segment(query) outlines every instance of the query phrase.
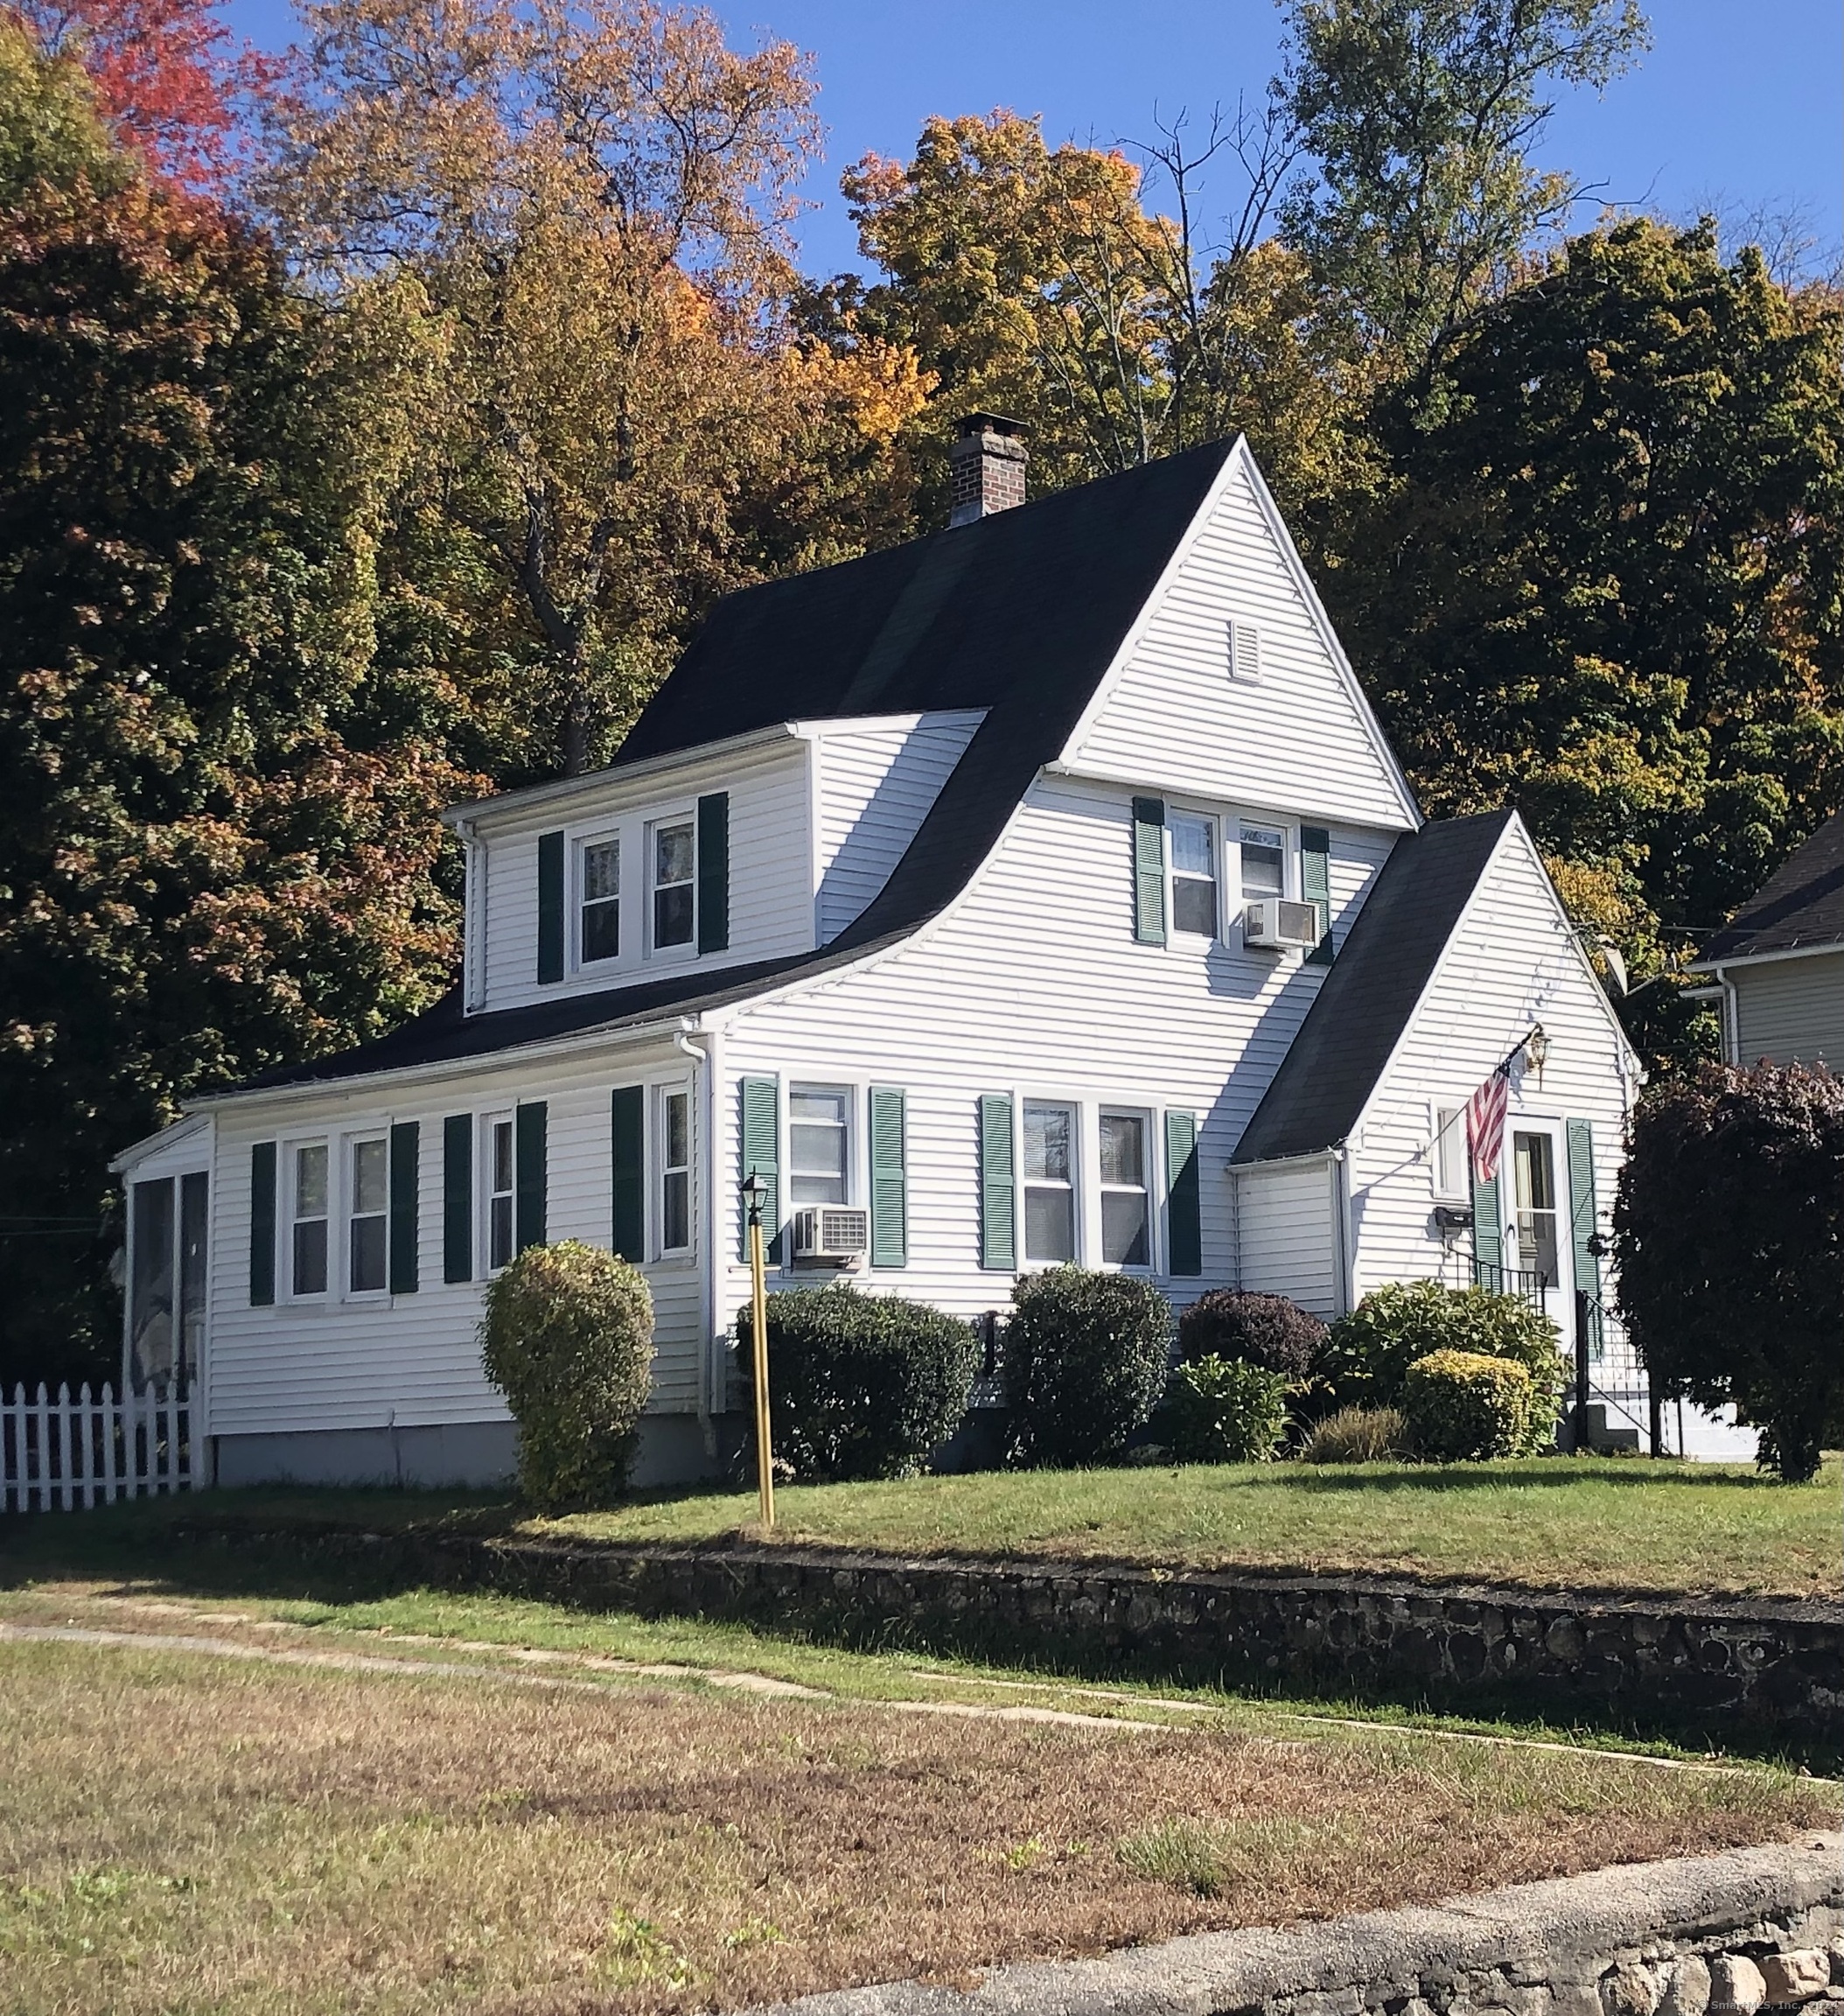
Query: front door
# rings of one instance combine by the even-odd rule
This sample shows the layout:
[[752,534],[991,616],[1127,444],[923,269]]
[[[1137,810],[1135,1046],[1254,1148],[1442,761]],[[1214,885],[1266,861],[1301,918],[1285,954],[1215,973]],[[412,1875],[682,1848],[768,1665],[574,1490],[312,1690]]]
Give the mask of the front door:
[[1565,1166],[1560,1128],[1542,1122],[1513,1128],[1505,1233],[1505,1264],[1519,1278],[1514,1284],[1540,1304],[1566,1336],[1569,1331],[1569,1306],[1573,1291],[1572,1240],[1561,1183]]

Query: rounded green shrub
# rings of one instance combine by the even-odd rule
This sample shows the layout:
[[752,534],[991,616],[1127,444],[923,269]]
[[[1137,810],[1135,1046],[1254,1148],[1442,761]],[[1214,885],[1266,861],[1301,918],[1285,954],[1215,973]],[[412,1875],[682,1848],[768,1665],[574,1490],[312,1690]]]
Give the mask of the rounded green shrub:
[[1314,1425],[1300,1450],[1301,1460],[1312,1463],[1376,1462],[1401,1457],[1406,1452],[1407,1438],[1407,1421],[1399,1408],[1340,1408]]
[[1135,1433],[1149,1421],[1165,1386],[1171,1334],[1170,1306],[1149,1283],[1135,1276],[1061,1265],[1021,1278],[1013,1290],[1013,1312],[1002,1334],[1002,1371],[1014,1456],[1029,1464],[1076,1466],[1118,1460]]
[[625,1488],[639,1422],[650,1391],[653,1320],[651,1296],[645,1278],[633,1264],[598,1247],[572,1241],[522,1250],[486,1288],[479,1337],[485,1375],[505,1398],[519,1430],[519,1482],[525,1497],[544,1507],[604,1502]]
[[1326,1325],[1283,1295],[1216,1288],[1182,1311],[1178,1321],[1179,1356],[1187,1362],[1210,1358],[1237,1361],[1297,1380],[1312,1374],[1326,1341]]
[[[970,1324],[925,1305],[891,1297],[867,1295],[845,1282],[778,1292],[767,1298],[767,1326],[772,1446],[797,1477],[831,1480],[893,1478],[916,1474],[930,1453],[953,1433],[966,1410],[980,1351]],[[751,1312],[745,1305],[737,1322],[743,1372],[752,1395],[753,1343]]]
[[1400,1409],[1414,1453],[1435,1461],[1484,1460],[1522,1452],[1537,1394],[1528,1369],[1513,1360],[1461,1350],[1441,1349],[1408,1366],[1400,1385]]
[[1556,1326],[1524,1298],[1474,1287],[1455,1290],[1426,1279],[1386,1284],[1366,1294],[1353,1311],[1332,1326],[1318,1367],[1340,1404],[1369,1407],[1397,1404],[1409,1365],[1437,1351],[1460,1351],[1516,1362],[1530,1374],[1535,1397],[1519,1453],[1535,1453],[1551,1443],[1570,1368],[1560,1351]]
[[1239,1360],[1207,1356],[1180,1363],[1170,1374],[1156,1421],[1156,1432],[1174,1460],[1184,1464],[1265,1461],[1274,1457],[1287,1433],[1289,1378],[1285,1374]]

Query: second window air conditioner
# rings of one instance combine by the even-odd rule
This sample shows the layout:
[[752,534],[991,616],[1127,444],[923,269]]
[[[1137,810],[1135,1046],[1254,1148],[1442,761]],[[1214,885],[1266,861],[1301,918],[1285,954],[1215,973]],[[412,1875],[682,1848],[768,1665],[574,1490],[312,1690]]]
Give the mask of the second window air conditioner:
[[1250,948],[1277,949],[1312,949],[1323,935],[1317,904],[1268,897],[1247,903],[1244,916],[1244,943]]
[[863,1256],[869,1242],[868,1211],[859,1207],[818,1206],[800,1208],[793,1213],[792,1222],[793,1256],[797,1260],[846,1265]]

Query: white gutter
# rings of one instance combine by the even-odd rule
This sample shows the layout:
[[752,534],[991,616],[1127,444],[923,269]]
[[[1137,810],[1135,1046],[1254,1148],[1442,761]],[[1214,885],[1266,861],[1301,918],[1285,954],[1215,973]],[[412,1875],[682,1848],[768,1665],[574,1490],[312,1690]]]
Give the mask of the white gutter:
[[1844,956],[1844,939],[1834,938],[1823,942],[1752,953],[1725,956],[1721,960],[1692,962],[1687,970],[1693,972],[1710,972],[1720,976],[1725,968],[1782,962],[1786,961],[1828,956]]

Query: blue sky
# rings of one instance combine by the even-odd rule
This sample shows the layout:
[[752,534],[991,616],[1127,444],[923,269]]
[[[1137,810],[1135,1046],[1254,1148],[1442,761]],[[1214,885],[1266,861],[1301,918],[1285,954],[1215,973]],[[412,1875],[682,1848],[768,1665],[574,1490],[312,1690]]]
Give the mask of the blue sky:
[[[1275,65],[1279,18],[1271,0],[720,0],[716,10],[740,44],[771,35],[792,40],[814,56],[828,135],[826,163],[811,176],[806,194],[816,206],[800,226],[804,265],[813,273],[832,272],[856,262],[855,235],[836,189],[839,171],[869,150],[907,158],[925,115],[985,112],[998,105],[1042,115],[1048,136],[1110,143],[1151,135],[1155,112],[1206,117],[1212,104],[1258,94]],[[1653,50],[1603,97],[1577,93],[1559,104],[1541,158],[1603,187],[1606,200],[1687,216],[1703,207],[1802,204],[1825,248],[1844,242],[1844,10],[1836,0],[1651,0]],[[290,38],[288,0],[227,0],[227,18],[259,45],[279,47]]]

